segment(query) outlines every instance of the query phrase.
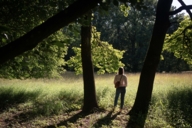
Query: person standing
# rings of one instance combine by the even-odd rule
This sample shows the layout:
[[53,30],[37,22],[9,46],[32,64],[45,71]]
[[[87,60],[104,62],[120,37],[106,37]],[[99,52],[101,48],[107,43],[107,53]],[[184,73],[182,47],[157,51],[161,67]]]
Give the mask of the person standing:
[[120,81],[120,86],[116,88],[116,90],[114,102],[114,110],[117,105],[118,100],[119,96],[120,95],[121,95],[121,99],[120,112],[122,111],[124,104],[124,100],[126,91],[127,83],[127,77],[124,73],[124,71],[123,67],[120,67],[118,71],[118,74],[115,76],[114,81],[114,86],[116,82]]

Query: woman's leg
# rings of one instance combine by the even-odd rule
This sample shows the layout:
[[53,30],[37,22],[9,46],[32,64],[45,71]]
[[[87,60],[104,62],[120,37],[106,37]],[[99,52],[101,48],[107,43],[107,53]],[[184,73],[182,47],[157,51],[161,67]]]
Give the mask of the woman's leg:
[[114,103],[114,107],[118,106],[117,105],[118,99],[121,91],[120,88],[117,88],[116,91]]
[[126,91],[126,88],[121,88],[121,104],[120,109],[122,109],[124,104],[124,99]]

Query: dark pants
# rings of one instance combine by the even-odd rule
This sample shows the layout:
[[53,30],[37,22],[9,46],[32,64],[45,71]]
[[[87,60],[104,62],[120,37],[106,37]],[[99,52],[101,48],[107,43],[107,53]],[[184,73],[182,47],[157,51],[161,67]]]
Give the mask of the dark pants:
[[122,109],[124,104],[124,99],[126,91],[126,88],[124,87],[120,87],[116,89],[115,100],[114,101],[114,105],[116,108],[118,100],[120,93],[121,95],[121,104],[120,108]]

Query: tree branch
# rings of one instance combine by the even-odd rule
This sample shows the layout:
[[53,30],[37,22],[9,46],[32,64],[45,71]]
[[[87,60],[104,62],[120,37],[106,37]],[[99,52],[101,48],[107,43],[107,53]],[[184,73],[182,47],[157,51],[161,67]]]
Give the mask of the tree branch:
[[[190,10],[191,9],[186,8],[186,10],[192,20],[192,14]],[[181,0],[177,0],[179,1],[181,5],[185,7],[187,5]]]
[[[169,15],[174,15],[182,11],[183,10],[188,9],[192,9],[192,5],[187,5],[189,6],[182,6],[177,9],[175,11],[171,11],[170,10]],[[190,15],[190,17],[191,17],[191,16]]]
[[171,14],[169,15],[173,15],[176,14],[184,9],[186,10],[192,20],[192,14],[190,10],[191,8],[192,10],[192,5],[186,6],[186,5],[182,0],[178,0],[179,2],[182,6],[174,11],[169,13]]

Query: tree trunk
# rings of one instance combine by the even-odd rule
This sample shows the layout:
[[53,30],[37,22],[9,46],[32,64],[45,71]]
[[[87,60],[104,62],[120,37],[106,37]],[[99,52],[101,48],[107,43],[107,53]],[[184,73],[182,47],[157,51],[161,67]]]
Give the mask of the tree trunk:
[[96,108],[98,108],[98,106],[96,98],[95,84],[94,77],[94,73],[92,61],[91,52],[91,25],[89,26],[82,26],[81,29],[81,50],[82,64],[83,72],[84,90],[84,101],[83,112],[90,112],[94,110]]
[[70,5],[69,7],[50,18],[42,24],[36,27],[32,30],[23,36],[12,42],[0,48],[0,64],[1,64],[25,52],[26,51],[30,50],[37,46],[38,43],[61,28],[76,20],[76,19],[84,14],[91,9],[92,9],[98,5],[101,1],[102,0],[77,0],[77,1]]
[[169,18],[169,13],[172,2],[172,0],[159,0],[157,5],[156,16],[156,20],[155,22],[151,40],[150,43],[150,44],[144,63],[143,68],[141,73],[140,78],[138,89],[135,102],[130,112],[130,115],[143,114],[147,114],[148,112],[149,102],[150,104],[152,94],[153,86],[154,79],[156,70],[160,59],[160,54],[161,54],[165,36],[168,29],[170,25]]

